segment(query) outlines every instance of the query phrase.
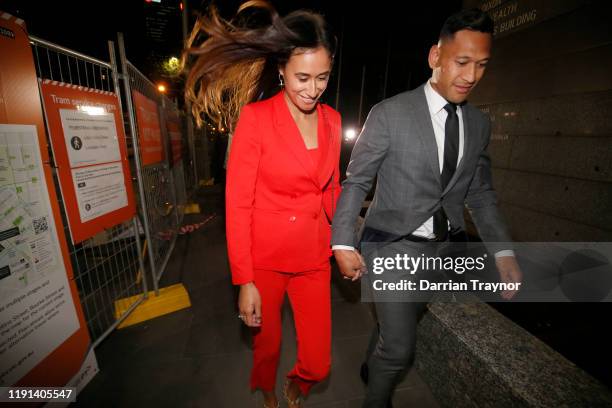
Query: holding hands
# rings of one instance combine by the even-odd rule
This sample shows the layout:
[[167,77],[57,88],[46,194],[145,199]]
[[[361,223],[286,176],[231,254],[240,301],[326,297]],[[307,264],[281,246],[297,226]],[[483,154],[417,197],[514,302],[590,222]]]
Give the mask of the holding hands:
[[[240,290],[238,302],[239,313],[238,317],[249,327],[260,327],[262,322],[261,307],[261,299],[259,291],[253,282],[249,282],[240,286]],[[344,279],[349,279],[354,282],[361,278],[367,269],[364,259],[358,251],[345,249],[338,249],[333,252],[341,273]]]
[[358,280],[366,270],[366,266],[363,258],[359,252],[355,250],[341,249],[335,249],[333,252],[341,273],[345,279],[349,279],[352,281]]

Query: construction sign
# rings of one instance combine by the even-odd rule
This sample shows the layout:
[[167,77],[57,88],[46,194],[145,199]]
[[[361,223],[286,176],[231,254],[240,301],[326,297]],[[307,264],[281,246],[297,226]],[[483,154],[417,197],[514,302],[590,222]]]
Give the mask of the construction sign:
[[176,110],[166,109],[166,126],[169,137],[170,143],[171,153],[172,151],[171,159],[172,167],[178,163],[182,160],[182,141],[181,122],[179,114]]
[[73,242],[80,242],[106,229],[133,218],[136,212],[121,113],[117,97],[114,93],[46,80],[41,83],[41,88],[54,156],[59,175],[61,189]]
[[73,385],[80,389],[97,371],[95,357],[90,349],[90,340],[73,275],[50,164],[39,91],[32,52],[23,20],[0,11],[0,130],[0,387],[19,386],[54,386]]
[[132,95],[137,122],[138,132],[138,136],[141,158],[141,164],[144,166],[160,162],[164,159],[164,152],[163,148],[158,107],[155,102],[137,91],[132,90]]

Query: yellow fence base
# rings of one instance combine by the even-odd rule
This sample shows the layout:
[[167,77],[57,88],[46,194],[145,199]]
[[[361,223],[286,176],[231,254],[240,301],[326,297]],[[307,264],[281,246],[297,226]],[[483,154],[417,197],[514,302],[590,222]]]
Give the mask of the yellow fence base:
[[[163,288],[159,288],[159,296],[156,296],[154,291],[149,291],[148,298],[135,308],[132,312],[117,328],[123,328],[148,320],[180,310],[191,307],[190,298],[183,284],[176,284]],[[119,318],[129,307],[141,297],[141,295],[137,295],[129,298],[120,299],[115,302],[115,318]]]
[[199,185],[200,187],[213,186],[214,184],[214,177],[206,180],[200,180]]
[[184,213],[187,214],[198,214],[202,211],[200,211],[200,207],[198,203],[189,203],[185,205]]

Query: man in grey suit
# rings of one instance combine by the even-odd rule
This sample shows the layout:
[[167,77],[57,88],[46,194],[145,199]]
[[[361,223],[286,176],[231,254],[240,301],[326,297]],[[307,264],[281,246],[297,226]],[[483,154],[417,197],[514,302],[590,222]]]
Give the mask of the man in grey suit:
[[[341,272],[346,279],[358,280],[363,270],[363,260],[355,248],[362,242],[408,242],[419,253],[419,246],[432,242],[446,242],[465,230],[464,207],[468,208],[480,236],[494,252],[496,265],[502,281],[508,283],[522,281],[522,275],[511,249],[503,245],[511,240],[498,209],[491,179],[490,159],[486,151],[490,137],[490,123],[488,117],[466,102],[467,97],[482,77],[490,57],[493,23],[489,16],[476,8],[460,12],[448,18],[442,28],[438,43],[431,47],[428,59],[432,72],[431,79],[420,87],[385,100],[373,107],[353,150],[333,223],[332,248]],[[418,316],[424,304],[415,302],[375,302],[378,321],[365,365],[368,384],[364,407],[388,407],[395,385],[413,360]],[[376,176],[377,182],[375,194],[365,218],[361,241],[355,233],[355,225],[363,202]],[[508,300],[516,292],[506,291],[501,295]]]

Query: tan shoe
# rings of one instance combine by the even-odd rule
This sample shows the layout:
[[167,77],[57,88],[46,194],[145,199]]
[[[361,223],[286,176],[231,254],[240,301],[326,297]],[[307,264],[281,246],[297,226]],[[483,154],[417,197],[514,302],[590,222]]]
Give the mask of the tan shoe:
[[291,383],[291,379],[287,379],[283,388],[283,395],[287,403],[289,408],[302,408],[302,402],[303,400],[300,394],[296,398],[292,400],[288,395],[288,389]]

